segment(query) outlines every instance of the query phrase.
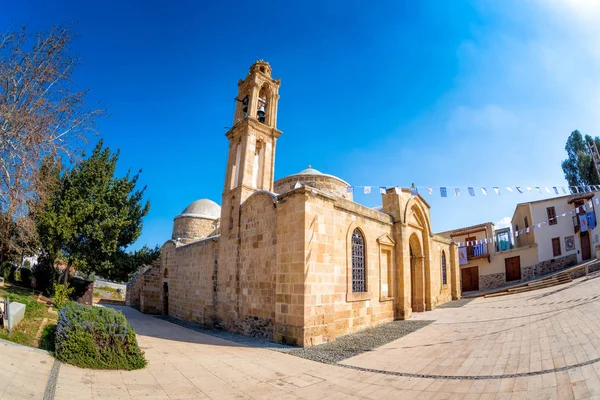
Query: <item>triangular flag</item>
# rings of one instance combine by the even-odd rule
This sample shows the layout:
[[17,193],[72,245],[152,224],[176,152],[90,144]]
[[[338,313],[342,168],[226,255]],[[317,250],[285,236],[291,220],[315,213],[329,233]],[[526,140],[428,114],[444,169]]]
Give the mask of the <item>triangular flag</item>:
[[531,226],[531,229],[532,231],[535,230],[536,226],[535,224]]
[[347,193],[353,193],[353,188],[352,186],[348,186],[347,189]]
[[401,194],[401,188],[398,187],[394,187],[394,190],[395,194]]
[[595,199],[597,205],[599,205],[600,204],[600,200],[597,196]]
[[379,190],[380,194],[385,194],[386,192],[386,188],[384,187],[380,187]]
[[540,193],[538,194],[542,194],[541,188],[540,187],[536,187],[536,190]]
[[561,187],[563,194],[566,194],[567,193],[564,187]]
[[496,194],[499,195],[500,195],[500,192],[498,187],[494,187],[493,189]]
[[565,217],[566,215],[566,213],[561,214],[562,217]]
[[584,212],[587,211],[586,208],[585,204],[580,207],[582,208]]
[[529,233],[530,232],[530,228],[528,226],[526,229],[526,233]]
[[516,189],[521,195],[523,192],[520,187],[516,187]]
[[551,193],[550,189],[547,187],[545,187],[545,189],[547,193]]
[[446,187],[440,187],[440,191],[441,197],[447,197],[447,191]]
[[540,223],[538,223],[537,227],[540,228],[541,228],[542,224]]
[[577,207],[575,211],[577,212],[575,213],[579,213],[580,209],[580,207]]
[[459,188],[455,188],[454,190],[455,194],[455,196],[458,196],[456,197],[460,196],[460,190]]
[[557,194],[558,195],[559,194],[558,189],[557,187],[553,187],[553,189],[556,195]]
[[371,187],[369,186],[365,186],[364,189],[364,194],[370,194],[371,192]]
[[527,187],[528,192],[531,192],[532,190],[532,188],[531,187]]
[[487,195],[487,191],[486,188],[482,187],[481,190],[483,194],[483,195]]
[[515,231],[515,237],[518,237],[519,235],[519,231]]
[[432,195],[433,189],[430,187],[428,187],[428,194],[431,195]]
[[472,187],[468,187],[468,191],[470,195],[471,196],[475,196],[474,188]]
[[506,187],[507,191],[511,192],[512,194],[513,190],[511,187],[510,187]]
[[588,205],[591,209],[593,206],[592,200],[589,200]]
[[413,186],[411,188],[411,193],[413,196],[417,196],[418,195],[418,191],[417,187]]

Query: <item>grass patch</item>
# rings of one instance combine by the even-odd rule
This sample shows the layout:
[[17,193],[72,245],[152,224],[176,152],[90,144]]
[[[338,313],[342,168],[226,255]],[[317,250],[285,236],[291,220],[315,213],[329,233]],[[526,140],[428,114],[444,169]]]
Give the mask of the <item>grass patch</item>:
[[28,346],[34,346],[35,337],[44,318],[48,318],[48,324],[56,323],[57,319],[57,315],[52,313],[47,312],[47,306],[37,301],[37,295],[29,291],[13,287],[0,287],[0,298],[9,298],[11,302],[15,301],[26,305],[25,317],[10,333],[5,329],[0,329],[0,339],[2,339]]
[[94,297],[103,299],[120,300],[124,300],[125,298],[122,293],[119,293],[115,288],[108,286],[104,286],[100,287],[96,287],[93,294]]

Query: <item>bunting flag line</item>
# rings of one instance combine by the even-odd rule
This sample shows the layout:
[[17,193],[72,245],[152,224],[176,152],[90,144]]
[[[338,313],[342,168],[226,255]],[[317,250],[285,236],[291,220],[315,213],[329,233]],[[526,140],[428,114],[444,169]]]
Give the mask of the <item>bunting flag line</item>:
[[[503,188],[508,192],[520,195],[526,193],[531,194],[535,193],[542,196],[545,194],[556,195],[561,195],[561,193],[568,195],[575,195],[600,191],[600,185],[586,185],[584,186],[512,186],[514,187],[507,186]],[[426,191],[431,197],[438,189],[441,197],[448,197],[448,189],[452,190],[455,197],[461,197],[461,192],[468,193],[468,197],[476,197],[479,189],[482,195],[487,196],[490,194],[487,187],[462,186],[449,188],[446,186],[437,187],[425,186],[409,186],[412,195],[416,196],[420,194],[420,190]],[[364,195],[373,194],[373,188],[379,188],[379,194],[386,194],[388,189],[393,188],[389,186],[360,186],[355,185],[346,187],[346,192],[352,194],[358,188]],[[493,186],[491,190],[498,196],[502,195],[498,186]],[[393,186],[395,193],[401,193],[402,186]],[[589,201],[590,204],[594,199]],[[596,203],[600,205],[600,201]]]

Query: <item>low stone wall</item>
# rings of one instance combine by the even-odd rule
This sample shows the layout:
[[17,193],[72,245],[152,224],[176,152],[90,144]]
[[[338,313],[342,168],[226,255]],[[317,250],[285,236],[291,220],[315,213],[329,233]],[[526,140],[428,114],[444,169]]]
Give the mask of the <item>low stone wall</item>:
[[[576,253],[563,257],[546,261],[536,264],[528,266],[521,266],[521,280],[506,282],[506,276],[504,272],[479,276],[479,289],[484,290],[498,288],[509,284],[513,284],[528,281],[535,278],[563,270],[577,264],[577,258]],[[600,261],[597,266],[595,265],[596,270],[600,270]],[[585,275],[585,271],[582,270],[582,274]],[[572,276],[574,278],[582,275]]]
[[494,273],[496,274],[480,275],[479,278],[479,289],[481,290],[492,289],[506,285],[506,278],[505,273]]

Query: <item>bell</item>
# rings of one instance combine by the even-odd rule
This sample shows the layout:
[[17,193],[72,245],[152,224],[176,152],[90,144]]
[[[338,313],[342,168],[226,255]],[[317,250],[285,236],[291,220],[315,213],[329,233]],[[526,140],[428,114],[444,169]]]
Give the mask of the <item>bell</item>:
[[266,107],[262,106],[258,108],[257,114],[259,122],[264,123],[265,121],[265,117],[266,111],[265,113],[265,108]]
[[242,100],[243,106],[243,112],[246,117],[248,113],[248,96],[247,96]]

